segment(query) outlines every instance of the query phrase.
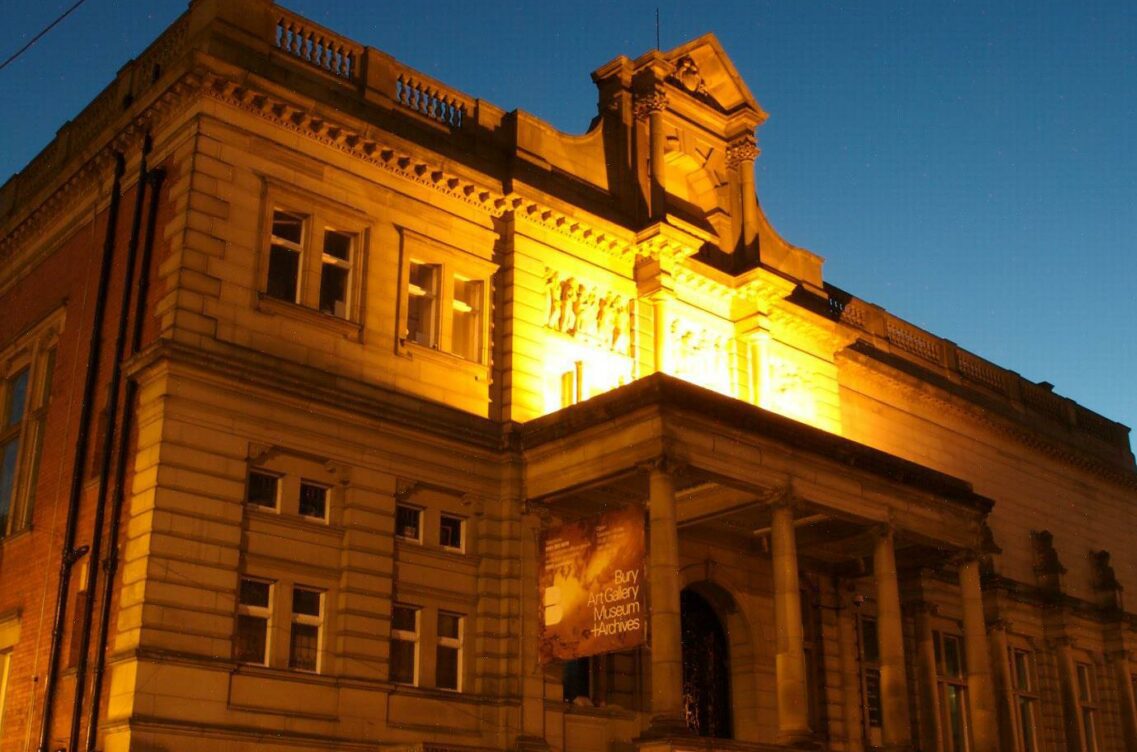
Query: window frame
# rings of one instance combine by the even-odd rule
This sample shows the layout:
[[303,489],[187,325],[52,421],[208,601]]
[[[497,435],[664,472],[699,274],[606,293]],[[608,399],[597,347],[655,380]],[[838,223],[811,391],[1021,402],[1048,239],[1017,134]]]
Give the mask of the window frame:
[[1098,684],[1096,667],[1092,661],[1079,657],[1074,660],[1075,697],[1078,709],[1078,720],[1081,733],[1082,752],[1098,752],[1101,748],[1099,731],[1101,711],[1100,688]]
[[[1029,648],[1012,645],[1007,648],[1007,658],[1009,666],[1010,688],[1016,752],[1038,752],[1040,748],[1039,735],[1039,717],[1041,698],[1038,685],[1037,663],[1035,651]],[[1025,679],[1025,686],[1021,683],[1018,660],[1019,656],[1024,659]],[[1028,723],[1030,731],[1028,743],[1024,730]],[[1028,717],[1024,721],[1023,708],[1027,708]]]
[[[257,270],[257,306],[262,311],[304,317],[310,316],[325,322],[340,322],[358,330],[363,319],[367,250],[369,245],[371,221],[365,214],[349,206],[338,204],[320,196],[301,191],[292,186],[279,185],[272,181],[266,181],[259,247],[259,266]],[[275,216],[279,212],[293,215],[302,220],[301,239],[299,243],[283,239],[281,245],[299,254],[294,300],[269,294],[269,271],[275,237],[273,233]],[[327,265],[348,271],[343,315],[322,310],[322,290],[325,283],[324,270]],[[351,236],[350,259],[345,262],[327,251],[327,237],[331,232]]]
[[[395,506],[395,515],[394,519],[395,525],[395,537],[399,540],[418,544],[422,544],[424,540],[424,523],[426,515],[426,511],[424,507],[417,505],[401,502],[397,502]],[[404,510],[416,512],[416,533],[413,537],[404,534],[403,529],[400,529],[399,520],[400,513]]]
[[[330,484],[300,476],[297,488],[297,515],[302,519],[324,523],[328,523],[333,493],[333,488]],[[303,511],[304,495],[305,486],[319,489],[323,491],[323,513],[319,515],[308,514]]]
[[[407,686],[420,686],[421,680],[421,661],[422,625],[423,607],[395,601],[392,606],[390,637],[391,649],[389,655],[394,656],[394,642],[408,643],[412,645],[412,661],[411,682],[396,679],[393,675],[393,660],[389,661],[388,679],[392,683]],[[415,625],[413,631],[397,628],[395,626],[395,609],[406,609],[413,612]]]
[[[955,632],[937,629],[933,631],[936,677],[939,693],[942,740],[944,752],[972,752],[971,734],[971,720],[969,715],[966,652],[966,644],[963,635]],[[948,665],[946,644],[950,641],[956,646],[957,670],[953,673]],[[958,703],[958,717],[960,725],[959,729],[953,728],[949,694],[954,694]],[[959,736],[959,746],[956,745],[955,735]]]
[[[435,676],[434,687],[443,691],[459,692],[463,691],[463,666],[465,619],[465,615],[463,614],[439,608],[436,612],[435,654]],[[440,681],[440,656],[443,650],[453,650],[455,654],[455,686],[451,687],[443,686]],[[444,636],[440,633],[443,616],[455,618],[457,626],[457,637]]]
[[[400,228],[401,248],[397,326],[397,349],[400,354],[412,356],[417,353],[438,353],[486,371],[490,357],[491,305],[494,276],[498,267],[491,261],[455,247],[449,246],[405,228]],[[416,341],[409,330],[412,291],[411,274],[413,265],[437,267],[437,293],[435,297],[433,331],[427,343]],[[478,314],[475,329],[477,341],[472,352],[465,354],[458,351],[455,334],[455,314],[459,313],[455,289],[459,282],[480,284],[476,305],[470,307]]]
[[[261,510],[279,512],[281,511],[284,473],[272,471],[259,467],[250,467],[247,472],[246,479],[245,504]],[[274,480],[274,500],[271,506],[266,505],[252,500],[251,495],[253,474]]]
[[[274,610],[278,583],[271,579],[243,574],[238,578],[237,603],[237,613],[234,622],[234,632],[233,655],[235,661],[242,664],[267,667],[272,665],[273,643]],[[264,647],[261,661],[248,660],[240,651],[241,621],[242,616],[264,620]],[[241,600],[244,581],[253,582],[266,585],[268,590],[267,606],[247,604]]]
[[[0,519],[0,542],[31,527],[43,444],[47,431],[46,423],[56,359],[59,334],[64,320],[64,311],[60,309],[35,325],[0,352],[0,494],[7,495],[7,507]],[[14,422],[8,423],[12,410],[11,395],[16,379],[25,372],[28,376],[23,391],[23,403],[19,407],[20,417]],[[7,474],[4,469],[3,450],[10,446],[14,446],[14,460]]]
[[[305,585],[293,584],[291,589],[292,593],[292,601],[290,605],[289,644],[287,666],[289,670],[313,673],[322,673],[324,652],[324,628],[326,591],[321,588]],[[316,628],[316,657],[313,667],[309,668],[304,666],[294,665],[294,642],[296,634],[295,629],[297,625]],[[296,592],[314,593],[317,597],[317,614],[313,615],[296,612]]]
[[[444,550],[456,553],[465,553],[466,549],[467,535],[467,520],[465,517],[444,511],[440,511],[439,516],[439,528],[438,545]],[[445,522],[447,519],[458,522],[458,545],[451,545],[443,542],[443,532],[445,528]]]
[[[883,743],[883,706],[880,683],[881,661],[880,663],[878,619],[875,613],[866,613],[857,611],[856,634],[859,664],[858,677],[861,692],[862,726],[865,741],[871,746],[878,747]],[[876,638],[873,652],[876,657],[870,657],[867,648],[869,644],[865,636],[867,622],[872,624]],[[875,704],[871,701],[869,692],[870,684],[875,683],[876,687]]]

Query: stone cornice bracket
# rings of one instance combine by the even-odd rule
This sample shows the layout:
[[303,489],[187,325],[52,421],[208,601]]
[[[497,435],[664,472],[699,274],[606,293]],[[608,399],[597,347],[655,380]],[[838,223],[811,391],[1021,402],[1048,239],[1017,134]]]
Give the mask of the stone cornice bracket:
[[747,161],[754,161],[759,155],[761,150],[756,144],[756,137],[752,134],[746,134],[730,141],[727,146],[725,154],[725,161],[728,168],[737,168]]
[[658,84],[650,88],[636,92],[634,96],[633,111],[635,119],[640,121],[648,119],[653,114],[666,110],[669,104],[669,98],[664,88]]
[[400,478],[397,482],[397,485],[394,497],[397,502],[404,502],[411,498],[421,485],[419,481]]
[[637,464],[637,469],[649,474],[654,471],[659,471],[667,474],[675,478],[682,477],[687,471],[689,467],[687,462],[675,456],[670,448],[665,447],[658,456],[641,462]]

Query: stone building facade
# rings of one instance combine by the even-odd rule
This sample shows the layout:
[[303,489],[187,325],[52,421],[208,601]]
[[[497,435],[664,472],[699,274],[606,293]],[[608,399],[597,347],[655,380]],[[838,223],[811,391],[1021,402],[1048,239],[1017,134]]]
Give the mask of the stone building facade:
[[[39,750],[622,750],[626,749],[1040,751],[1137,750],[1137,619],[1121,598],[1137,586],[1136,475],[1127,429],[827,283],[819,257],[782,239],[765,219],[754,192],[755,131],[767,117],[713,36],[597,68],[598,114],[587,134],[569,137],[523,111],[504,112],[264,0],[197,0],[0,193],[0,752]],[[567,662],[539,661],[538,541],[549,526],[627,507],[642,509],[647,522],[647,642],[638,648]]]

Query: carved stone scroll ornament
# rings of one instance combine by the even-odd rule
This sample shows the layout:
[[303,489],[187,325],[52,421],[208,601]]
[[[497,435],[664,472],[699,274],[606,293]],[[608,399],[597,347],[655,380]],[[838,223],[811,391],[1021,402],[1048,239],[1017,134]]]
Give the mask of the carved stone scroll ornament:
[[593,346],[623,355],[628,355],[631,307],[629,299],[581,282],[572,277],[562,277],[560,272],[546,268],[545,275],[546,297],[545,326]]
[[755,137],[752,135],[745,135],[730,142],[727,147],[725,154],[725,160],[728,167],[735,168],[747,161],[753,162],[760,155],[760,150],[757,146]]

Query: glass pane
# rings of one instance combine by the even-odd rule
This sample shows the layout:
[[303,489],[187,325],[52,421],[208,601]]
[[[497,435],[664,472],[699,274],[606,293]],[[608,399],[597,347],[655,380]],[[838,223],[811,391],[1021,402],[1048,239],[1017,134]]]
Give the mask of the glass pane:
[[396,605],[393,609],[392,616],[392,628],[398,630],[409,632],[417,632],[417,609],[412,607]]
[[300,488],[299,515],[314,517],[322,519],[326,518],[326,502],[328,488],[321,486],[302,482]]
[[569,703],[577,697],[590,697],[590,691],[590,658],[579,658],[565,662],[563,672],[563,700]]
[[420,264],[412,262],[410,266],[407,321],[407,336],[410,341],[427,346],[436,346],[437,328],[436,320],[439,268],[435,265]]
[[419,540],[419,530],[420,510],[411,507],[397,506],[396,513],[396,535],[415,540]]
[[278,477],[269,474],[253,471],[249,474],[247,490],[247,502],[258,506],[276,508],[277,500]]
[[267,639],[267,618],[257,617],[242,614],[238,616],[237,629],[236,658],[240,661],[264,664]]
[[292,302],[297,302],[299,263],[300,253],[283,246],[274,244],[271,248],[269,261],[268,280],[266,290],[266,294],[271,297]]
[[865,669],[865,700],[868,722],[870,727],[882,727],[882,704],[880,674],[879,669]]
[[5,426],[15,425],[22,420],[25,410],[27,394],[29,370],[24,369],[8,382],[6,405],[4,413],[7,417]]
[[948,709],[948,725],[947,732],[951,743],[950,750],[957,752],[962,752],[967,749],[965,735],[963,697],[964,689],[948,683],[945,687],[945,699]]
[[321,612],[321,592],[299,588],[293,588],[293,597],[292,610],[294,614],[319,617]]
[[442,515],[440,521],[440,545],[444,547],[459,549],[462,547],[462,519],[449,516]]
[[479,281],[463,280],[456,278],[454,284],[452,335],[452,352],[468,360],[480,362],[481,348],[481,306],[483,283]]
[[1031,690],[1031,685],[1028,658],[1028,654],[1022,651],[1013,651],[1014,665],[1015,688],[1021,690]]
[[963,676],[961,649],[961,645],[958,637],[947,635],[943,635],[943,642],[944,670],[947,676],[954,677],[959,677]]
[[281,211],[275,211],[273,215],[273,224],[272,235],[283,240],[300,245],[302,240],[304,216]]
[[390,647],[390,681],[398,683],[414,684],[414,677],[415,643],[398,639],[392,639]]
[[438,618],[438,636],[441,638],[448,638],[457,639],[459,635],[460,616],[446,613],[439,613]]
[[436,688],[458,690],[458,648],[439,646],[437,650],[436,661]]
[[332,264],[324,263],[321,273],[320,298],[320,311],[343,318],[348,317],[347,302],[349,270]]
[[877,633],[877,625],[875,619],[867,618],[862,618],[862,636],[864,655],[864,659],[869,662],[875,662],[879,661],[879,649]]
[[11,509],[17,460],[19,452],[19,442],[16,438],[0,446],[0,535],[5,534],[7,518]]
[[247,606],[260,607],[266,607],[269,605],[270,583],[247,579],[242,579],[240,585],[240,603]]
[[350,261],[353,235],[347,233],[332,231],[325,231],[324,242],[324,253],[342,261]]
[[1088,702],[1092,700],[1092,692],[1089,666],[1085,664],[1077,664],[1077,675],[1079,700],[1083,702]]
[[304,670],[315,671],[317,667],[318,639],[319,630],[318,626],[312,625],[292,623],[289,658],[289,667]]

